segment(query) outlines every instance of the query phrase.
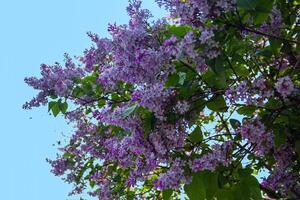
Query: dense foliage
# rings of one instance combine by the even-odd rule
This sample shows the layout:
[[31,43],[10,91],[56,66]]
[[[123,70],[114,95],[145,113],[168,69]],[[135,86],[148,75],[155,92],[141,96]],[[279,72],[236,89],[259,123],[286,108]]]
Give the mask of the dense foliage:
[[[24,79],[27,84],[40,91],[34,99],[24,105],[25,109],[47,104],[53,115],[63,114],[67,120],[75,125],[75,129],[67,145],[61,148],[57,159],[47,161],[53,166],[52,173],[75,185],[71,194],[79,194],[85,191],[99,199],[177,199],[185,197],[191,199],[260,199],[267,197],[278,199],[300,199],[300,95],[299,91],[300,83],[300,0],[155,0],[159,5],[169,11],[170,17],[151,22],[151,12],[141,8],[141,1],[131,0],[127,9],[131,21],[125,25],[110,24],[108,28],[111,38],[100,38],[97,34],[88,33],[94,44],[84,51],[84,55],[76,58],[76,62],[66,55],[65,67],[58,64],[51,66],[43,64],[41,68],[41,78],[32,77]],[[263,180],[259,181],[257,175],[264,176]]]

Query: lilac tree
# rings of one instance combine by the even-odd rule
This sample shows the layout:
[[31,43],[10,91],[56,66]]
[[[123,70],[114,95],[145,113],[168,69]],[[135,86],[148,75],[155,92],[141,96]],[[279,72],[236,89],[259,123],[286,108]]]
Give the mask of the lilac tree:
[[[159,5],[169,11],[170,17],[151,22],[151,11],[141,8],[140,0],[131,0],[127,9],[130,19],[129,23],[124,25],[109,24],[110,38],[100,38],[97,34],[87,33],[94,44],[74,61],[67,54],[64,67],[58,64],[51,66],[42,64],[40,78],[32,77],[24,79],[27,84],[40,91],[36,97],[24,105],[25,110],[48,104],[49,111],[55,116],[61,113],[67,121],[76,126],[67,145],[63,147],[55,160],[47,160],[52,166],[52,172],[57,176],[62,176],[65,181],[74,185],[74,190],[69,194],[79,194],[86,191],[97,199],[177,199],[185,197],[191,199],[261,199],[265,197],[299,199],[300,195],[299,171],[300,167],[300,31],[300,0],[155,0]],[[255,176],[266,170],[263,181],[259,181]]]

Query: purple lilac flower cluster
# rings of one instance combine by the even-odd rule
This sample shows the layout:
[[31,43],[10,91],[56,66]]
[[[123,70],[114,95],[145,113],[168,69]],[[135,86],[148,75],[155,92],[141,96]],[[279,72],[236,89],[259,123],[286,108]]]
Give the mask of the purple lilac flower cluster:
[[[34,99],[23,106],[28,109],[48,102],[47,98],[52,95],[60,97],[69,97],[75,80],[87,74],[96,74],[96,84],[101,87],[101,94],[105,97],[106,105],[97,107],[96,103],[86,104],[85,100],[93,100],[86,96],[79,99],[69,98],[75,103],[76,109],[65,114],[66,119],[75,124],[75,131],[66,147],[61,149],[64,154],[55,160],[48,160],[52,167],[52,172],[58,176],[66,175],[65,181],[77,184],[72,194],[81,193],[86,186],[82,182],[78,183],[78,172],[90,167],[89,178],[97,187],[90,195],[103,199],[115,199],[113,191],[116,173],[109,168],[117,166],[117,170],[124,172],[124,182],[128,187],[133,188],[142,183],[151,180],[154,188],[159,190],[172,189],[176,190],[191,180],[191,173],[205,170],[214,171],[220,166],[230,167],[235,155],[231,157],[237,145],[223,135],[222,142],[204,143],[203,148],[190,141],[188,130],[194,124],[206,120],[193,121],[187,116],[200,106],[191,104],[198,101],[199,95],[189,99],[180,98],[176,87],[167,88],[165,84],[170,74],[177,72],[177,61],[184,64],[205,82],[205,76],[201,77],[208,69],[208,61],[221,55],[220,45],[216,40],[218,31],[224,31],[223,27],[218,25],[206,26],[209,21],[233,9],[235,5],[235,0],[156,0],[160,6],[165,6],[171,13],[171,18],[178,18],[181,25],[191,25],[190,30],[183,36],[160,37],[162,32],[167,32],[169,27],[165,19],[152,23],[147,23],[152,14],[146,9],[141,9],[141,0],[132,0],[127,9],[130,19],[128,25],[111,24],[108,29],[112,39],[101,39],[95,34],[87,33],[95,45],[85,50],[83,56],[78,58],[85,67],[77,67],[67,55],[65,69],[57,64],[53,66],[41,65],[42,78],[38,79],[34,77],[24,79],[28,85],[41,91]],[[298,184],[299,175],[292,172],[293,158],[296,154],[292,147],[285,145],[275,149],[273,132],[267,128],[258,117],[253,119],[246,119],[241,126],[235,129],[242,139],[236,142],[251,144],[249,151],[259,159],[266,155],[274,155],[277,169],[262,183],[265,187],[284,193]],[[272,97],[285,100],[296,93],[296,82],[289,76],[284,74],[290,64],[288,59],[276,59],[274,70],[282,72],[276,80],[272,80],[260,73],[248,79],[238,80],[225,91],[226,100],[231,104],[244,103],[248,105],[264,106],[265,102]],[[270,16],[270,23],[262,24],[261,29],[268,33],[272,27],[279,36],[282,22],[280,11],[274,8]],[[224,92],[201,84],[199,80],[191,80],[190,84],[198,83],[197,88],[209,93],[203,101],[215,92]],[[151,120],[150,127],[144,127],[144,117],[151,112]],[[225,123],[221,126],[216,124],[218,134],[222,135]],[[124,100],[113,100],[114,94],[124,95]],[[195,140],[205,140],[209,137],[203,139],[200,135]],[[147,110],[146,114],[139,110]]]
[[293,164],[294,160],[295,153],[292,147],[286,144],[282,144],[275,152],[274,155],[276,162],[276,170],[275,170],[266,178],[262,181],[263,186],[279,192],[286,195],[288,191],[294,190],[294,192],[299,192],[300,186],[298,182],[299,178],[299,174],[294,173],[290,172],[292,164]]
[[269,131],[266,128],[262,122],[258,119],[253,119],[245,121],[237,131],[242,137],[242,138],[247,140],[252,144],[253,144],[255,154],[258,156],[263,156],[270,152],[271,149],[273,148],[274,144],[273,134]]
[[279,78],[275,85],[275,87],[278,93],[280,93],[283,98],[285,98],[292,94],[294,90],[295,90],[294,85],[290,77],[288,76],[284,76],[286,77]]
[[180,114],[185,114],[189,109],[189,105],[187,101],[178,101],[176,105],[175,106],[175,111]]
[[106,123],[112,125],[118,126],[122,128],[127,131],[135,131],[139,129],[140,127],[140,121],[138,117],[136,116],[131,115],[129,116],[124,116],[123,112],[127,109],[129,108],[130,104],[125,104],[120,106],[115,109],[113,109],[109,106],[107,106],[103,108],[100,110],[96,110],[93,114],[95,118],[103,123]]
[[47,97],[52,95],[56,95],[62,97],[67,97],[70,93],[72,87],[74,83],[74,79],[82,77],[84,75],[84,71],[73,63],[71,58],[67,55],[65,55],[66,60],[65,64],[65,68],[64,68],[58,64],[51,66],[44,64],[41,65],[41,72],[42,78],[38,79],[39,78],[33,77],[25,78],[25,82],[30,86],[40,91],[37,96],[30,101],[25,103],[23,106],[24,109],[30,109],[33,107],[37,107],[41,105],[45,105],[48,102]]
[[156,153],[164,158],[165,158],[168,153],[172,150],[179,150],[183,148],[184,146],[184,142],[187,134],[185,130],[187,126],[186,126],[185,122],[179,122],[179,123],[175,125],[169,124],[163,123],[165,124],[158,125],[157,130],[156,130],[150,135],[149,139],[151,142],[153,146]]
[[187,1],[177,0],[156,0],[156,1],[160,6],[164,6],[169,10],[172,17],[175,18],[179,18],[182,25],[183,24],[190,24],[198,27],[200,26],[208,19],[214,18],[221,15],[222,13],[227,12],[233,9],[235,1],[233,0],[214,0],[210,1],[204,0],[191,0]]
[[270,20],[269,23],[266,23],[266,22],[261,25],[260,30],[265,33],[270,33],[274,35],[280,35],[282,26],[282,18],[281,13],[278,9],[274,7],[269,15]]
[[[231,103],[239,103],[244,102],[249,105],[256,105],[263,106],[267,99],[271,97],[274,97],[274,88],[264,77],[260,76],[261,77],[255,78],[251,84],[245,81],[241,83],[236,86],[233,86],[225,91],[225,96],[227,100]],[[278,78],[277,82],[275,84],[275,88],[278,93],[285,99],[289,96],[292,95],[295,90],[295,87],[290,77],[288,76],[283,76],[285,77]]]
[[147,108],[155,114],[158,119],[164,120],[164,112],[169,98],[172,94],[171,90],[165,88],[163,83],[158,83],[151,85],[148,87],[142,87],[133,92],[132,96],[132,100],[137,102],[139,106],[141,106]]
[[206,170],[214,171],[218,166],[227,166],[230,164],[231,160],[231,158],[229,157],[232,147],[233,143],[230,141],[226,142],[222,143],[224,144],[216,144],[212,146],[212,152],[206,154],[200,158],[193,160],[191,164],[191,168],[194,172]]
[[175,189],[179,188],[182,183],[186,183],[190,182],[190,178],[185,176],[184,170],[185,162],[179,159],[176,159],[172,164],[172,165],[169,170],[165,173],[160,174],[159,178],[158,179],[154,184],[154,187],[160,190],[171,189]]
[[264,77],[260,76],[261,77],[255,78],[251,84],[245,81],[237,85],[230,88],[225,91],[225,96],[227,100],[231,103],[239,103],[244,102],[249,105],[258,105],[260,106],[264,104],[267,99],[273,96],[274,96],[274,91],[272,87]]
[[272,189],[274,191],[279,191],[281,194],[286,195],[287,193],[287,191],[289,191],[292,189],[298,192],[299,192],[299,188],[300,186],[297,182],[299,179],[299,175],[296,173],[291,172],[286,170],[287,169],[279,169],[281,168],[274,170],[270,176],[262,182],[262,184],[264,187]]

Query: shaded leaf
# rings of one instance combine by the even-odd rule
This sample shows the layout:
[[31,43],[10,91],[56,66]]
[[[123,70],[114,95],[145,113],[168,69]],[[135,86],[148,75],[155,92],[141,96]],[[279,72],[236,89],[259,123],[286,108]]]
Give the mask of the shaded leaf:
[[135,104],[131,106],[124,110],[122,114],[123,117],[127,117],[133,112],[135,112],[133,111],[137,108],[137,104]]
[[210,110],[217,112],[226,112],[227,110],[227,106],[223,96],[216,96],[218,97],[214,97],[208,101],[207,106]]
[[165,189],[167,190],[163,190],[162,193],[163,200],[169,200],[172,195],[173,191],[172,189]]
[[198,125],[189,136],[190,141],[195,142],[193,143],[197,143],[203,140],[203,137],[201,129]]
[[188,196],[190,200],[204,200],[206,197],[205,186],[202,174],[201,173],[198,173],[194,174],[192,181],[190,184],[184,186],[184,190],[187,195]]

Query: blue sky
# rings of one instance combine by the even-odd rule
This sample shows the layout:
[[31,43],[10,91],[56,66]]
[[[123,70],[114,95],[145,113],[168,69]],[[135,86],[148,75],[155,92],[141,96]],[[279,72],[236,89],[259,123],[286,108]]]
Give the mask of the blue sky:
[[[79,198],[66,197],[71,187],[50,173],[50,167],[45,161],[46,157],[55,158],[56,148],[51,145],[70,132],[70,128],[61,117],[54,118],[47,113],[47,107],[39,108],[29,111],[25,111],[21,109],[22,104],[33,97],[36,93],[33,89],[26,86],[23,81],[25,76],[39,75],[39,65],[43,63],[52,64],[56,61],[62,62],[64,51],[72,55],[80,55],[84,49],[91,44],[85,33],[91,31],[107,37],[107,26],[108,22],[126,23],[128,19],[125,10],[127,0],[112,0],[108,1],[98,0],[0,0],[0,93],[0,124],[1,128],[0,153],[1,158],[0,165],[0,199],[7,200],[58,200],[63,199],[74,200]],[[157,7],[153,0],[144,0],[144,7],[150,8],[156,17],[161,16],[165,13]]]

